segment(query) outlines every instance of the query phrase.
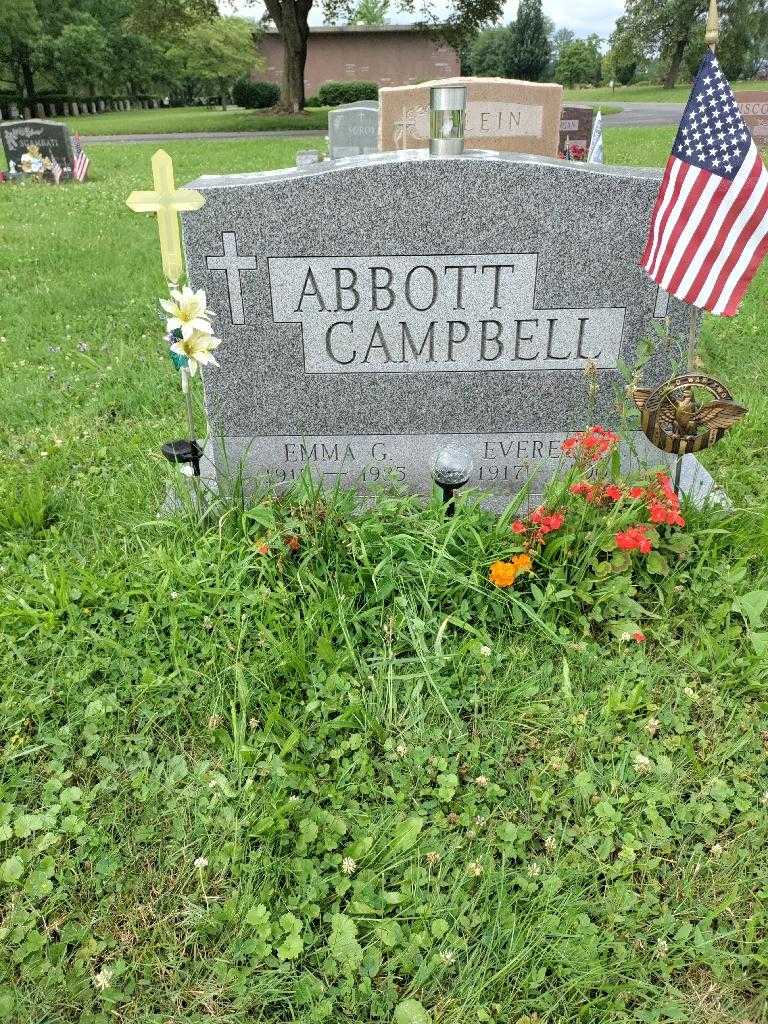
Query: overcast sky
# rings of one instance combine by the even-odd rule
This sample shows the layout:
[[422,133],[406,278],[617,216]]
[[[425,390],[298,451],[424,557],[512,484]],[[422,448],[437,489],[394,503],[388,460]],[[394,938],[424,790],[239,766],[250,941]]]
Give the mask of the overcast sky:
[[[594,31],[604,39],[611,34],[616,18],[623,12],[624,6],[623,0],[543,0],[543,12],[554,21],[557,27],[569,28],[579,36],[585,37]],[[405,15],[397,12],[396,0],[393,0],[387,20],[391,23],[404,23],[415,20],[417,15]],[[250,17],[258,17],[264,7],[258,2],[248,6],[241,5],[235,0],[235,7],[239,8],[238,12]],[[311,25],[323,24],[321,0],[319,0],[311,11],[309,20]],[[518,4],[518,0],[507,0],[504,9],[503,21],[507,22],[514,17]],[[224,0],[220,0],[220,7],[224,13],[232,13],[232,5]],[[441,7],[447,9],[449,4],[442,4],[437,0],[436,9],[439,13]]]

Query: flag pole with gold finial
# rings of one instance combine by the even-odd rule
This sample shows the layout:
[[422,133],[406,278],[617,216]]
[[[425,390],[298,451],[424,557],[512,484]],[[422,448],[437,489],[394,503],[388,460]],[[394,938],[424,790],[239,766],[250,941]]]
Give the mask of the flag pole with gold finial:
[[710,0],[706,24],[705,40],[714,54],[719,38],[719,20],[717,4],[717,0]]
[[[717,0],[710,0],[706,21],[705,38],[706,43],[714,55],[719,38],[719,18]],[[688,368],[692,373],[696,368],[695,362],[696,334],[696,317],[692,316],[689,332],[688,353]]]

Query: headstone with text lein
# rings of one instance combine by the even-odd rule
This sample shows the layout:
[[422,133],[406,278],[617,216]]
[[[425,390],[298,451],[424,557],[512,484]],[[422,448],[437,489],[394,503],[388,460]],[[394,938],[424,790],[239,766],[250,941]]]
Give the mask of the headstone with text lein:
[[379,150],[384,151],[428,147],[430,131],[429,118],[430,90],[432,86],[462,85],[467,89],[464,135],[467,148],[534,154],[553,157],[557,156],[562,86],[497,78],[458,77],[412,85],[380,89]]

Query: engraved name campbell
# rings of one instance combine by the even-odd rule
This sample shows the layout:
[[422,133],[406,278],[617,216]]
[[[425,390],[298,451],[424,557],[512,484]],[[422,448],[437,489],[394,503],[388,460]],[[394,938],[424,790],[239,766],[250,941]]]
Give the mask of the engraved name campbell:
[[625,309],[621,307],[587,308],[540,308],[535,305],[538,255],[530,254],[276,258],[268,259],[273,316],[276,323],[301,323],[306,372],[322,373],[423,372],[553,369],[582,369],[589,361],[602,368],[617,367],[623,334]]

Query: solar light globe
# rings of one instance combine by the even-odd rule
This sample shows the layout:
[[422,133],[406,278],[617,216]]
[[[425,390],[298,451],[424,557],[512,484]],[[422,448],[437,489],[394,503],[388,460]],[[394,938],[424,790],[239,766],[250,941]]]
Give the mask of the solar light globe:
[[460,487],[467,483],[473,471],[474,463],[471,453],[467,449],[455,444],[449,444],[434,453],[432,464],[432,477],[439,486],[451,489]]

